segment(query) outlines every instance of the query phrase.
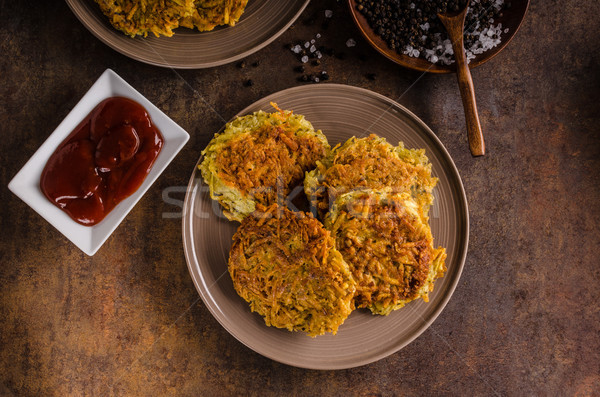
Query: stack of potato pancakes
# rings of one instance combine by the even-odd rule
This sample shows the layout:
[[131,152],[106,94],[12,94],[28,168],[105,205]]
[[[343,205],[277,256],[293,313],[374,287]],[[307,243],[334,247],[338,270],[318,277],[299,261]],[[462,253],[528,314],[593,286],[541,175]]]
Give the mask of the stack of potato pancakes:
[[[445,248],[434,248],[428,215],[433,199],[432,191],[438,179],[431,176],[431,166],[423,150],[405,149],[401,143],[396,147],[374,134],[364,138],[352,137],[346,142],[331,149],[324,134],[302,116],[281,110],[272,104],[278,111],[270,114],[262,111],[235,119],[214,137],[203,152],[203,160],[199,167],[212,197],[220,203],[224,214],[229,220],[242,222],[234,236],[228,266],[235,290],[250,306],[251,310],[263,316],[267,325],[294,331],[304,331],[311,336],[334,333],[354,309],[368,308],[373,314],[386,315],[419,297],[426,301],[435,281],[445,273]],[[289,210],[287,200],[301,184],[312,213]]]
[[108,17],[110,22],[115,28],[132,37],[138,35],[146,37],[150,32],[157,36],[173,36],[173,29],[181,26],[192,29],[196,28],[200,31],[209,31],[220,25],[234,26],[241,16],[247,4],[247,0],[115,0],[95,0],[104,14]]

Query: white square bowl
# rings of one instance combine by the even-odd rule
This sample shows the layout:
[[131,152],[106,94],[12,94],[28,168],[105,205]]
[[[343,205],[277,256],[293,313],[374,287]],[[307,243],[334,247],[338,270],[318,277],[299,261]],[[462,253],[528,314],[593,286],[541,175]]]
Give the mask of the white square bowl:
[[[10,190],[44,218],[86,254],[93,256],[187,142],[189,138],[189,134],[115,73],[108,68],[93,85],[72,110],[11,181],[8,186]],[[121,202],[100,222],[93,226],[84,226],[71,219],[69,215],[49,201],[40,189],[40,176],[47,162],[55,150],[90,112],[103,100],[115,96],[130,98],[144,107],[164,138],[164,144],[148,175],[136,192]]]

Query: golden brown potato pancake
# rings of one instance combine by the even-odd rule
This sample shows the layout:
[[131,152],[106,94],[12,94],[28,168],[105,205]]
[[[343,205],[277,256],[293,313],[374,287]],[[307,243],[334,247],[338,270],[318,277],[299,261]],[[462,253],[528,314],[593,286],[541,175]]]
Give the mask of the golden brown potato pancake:
[[228,219],[239,221],[255,210],[257,204],[268,206],[275,203],[282,203],[294,187],[301,184],[307,171],[313,169],[319,160],[323,159],[329,152],[330,147],[321,131],[315,131],[312,125],[303,116],[294,114],[290,111],[281,111],[274,113],[259,112],[241,117],[227,124],[223,132],[215,135],[202,154],[204,158],[199,167],[205,181],[210,188],[211,197],[220,202]]
[[132,37],[139,35],[145,37],[150,33],[158,37],[162,35],[169,37],[173,35],[173,29],[182,26],[190,28],[196,27],[201,31],[211,30],[220,25],[227,25],[232,26],[240,19],[248,0],[115,0],[95,0],[99,5],[102,12],[108,17],[110,22],[115,28]]
[[421,207],[425,218],[433,199],[431,192],[438,179],[431,176],[431,165],[428,160],[423,149],[406,149],[401,142],[395,147],[382,138],[372,134],[365,138],[352,137],[342,145],[337,145],[324,160],[317,162],[317,168],[306,175],[304,186],[306,195],[322,220],[336,197],[356,189],[375,189],[390,188],[397,192],[409,192]]
[[319,221],[301,212],[293,212],[284,207],[274,205],[245,217],[233,238],[233,245],[230,252],[228,267],[236,292],[249,303],[251,310],[263,316],[267,325],[294,331],[303,331],[314,337],[329,332],[335,333],[351,312],[355,286],[348,267],[335,247],[335,240]]
[[336,246],[347,263],[357,284],[355,300],[356,308],[368,308],[375,314],[386,315],[411,301],[420,298],[428,302],[428,294],[433,288],[434,280],[442,276],[445,270],[445,248],[434,249],[430,227],[422,218],[418,204],[412,199],[409,193],[395,194],[388,190],[356,191],[340,195],[325,220],[325,227],[331,231],[336,241]]

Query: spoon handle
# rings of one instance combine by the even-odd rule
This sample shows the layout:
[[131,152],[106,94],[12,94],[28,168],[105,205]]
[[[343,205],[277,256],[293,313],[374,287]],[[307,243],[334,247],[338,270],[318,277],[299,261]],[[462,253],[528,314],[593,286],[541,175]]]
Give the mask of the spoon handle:
[[452,44],[456,62],[457,77],[465,114],[466,123],[471,154],[474,156],[481,156],[485,154],[485,145],[481,126],[477,110],[473,80],[468,66],[464,46],[463,38],[464,22],[466,14],[466,7],[462,14],[462,18],[449,18],[442,15],[438,15],[449,34]]

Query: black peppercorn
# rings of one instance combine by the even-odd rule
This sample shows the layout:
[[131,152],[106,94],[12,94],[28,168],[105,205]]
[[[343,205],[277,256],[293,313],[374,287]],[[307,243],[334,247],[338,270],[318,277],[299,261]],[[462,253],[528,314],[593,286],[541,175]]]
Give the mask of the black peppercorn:
[[[466,0],[379,0],[375,1],[357,0],[357,9],[364,15],[373,31],[385,41],[389,48],[395,50],[399,53],[422,57],[434,61],[443,57],[446,64],[452,56],[449,49],[447,34],[436,14],[451,11],[457,11],[466,6]],[[503,0],[481,0],[471,2],[465,25],[465,45],[468,55],[470,49],[481,48],[488,49],[496,45],[501,38],[501,28],[494,25],[495,21],[503,12],[511,6],[511,2],[507,2],[501,7]],[[484,28],[493,29],[487,36],[480,36]]]

